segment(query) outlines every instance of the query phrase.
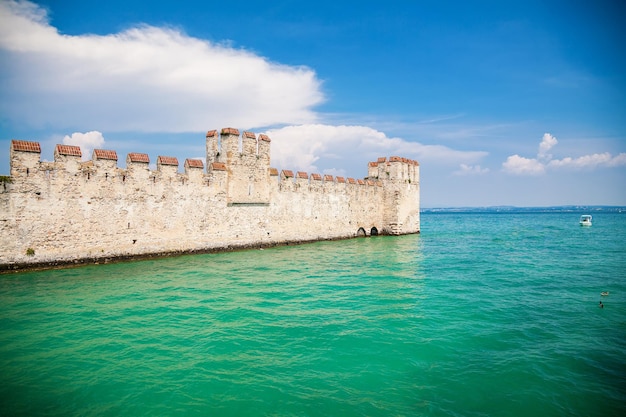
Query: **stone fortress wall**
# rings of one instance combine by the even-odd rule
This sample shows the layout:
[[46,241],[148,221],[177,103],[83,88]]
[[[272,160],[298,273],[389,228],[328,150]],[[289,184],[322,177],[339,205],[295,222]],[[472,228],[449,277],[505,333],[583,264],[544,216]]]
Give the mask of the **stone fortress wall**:
[[219,134],[214,129],[206,134],[206,167],[202,160],[190,159],[184,160],[184,172],[179,172],[179,162],[176,157],[158,156],[155,171],[149,168],[149,155],[130,152],[126,157],[126,169],[119,168],[117,151],[97,149],[93,151],[92,160],[84,162],[79,146],[56,145],[53,162],[42,162],[40,143],[13,139],[10,151],[11,175],[0,180],[0,271],[27,267],[99,261],[154,255],[268,246],[290,243],[386,234],[398,235],[420,232],[419,163],[400,157],[381,158],[369,164],[366,179],[355,179],[277,169],[270,166],[270,137],[225,127]]

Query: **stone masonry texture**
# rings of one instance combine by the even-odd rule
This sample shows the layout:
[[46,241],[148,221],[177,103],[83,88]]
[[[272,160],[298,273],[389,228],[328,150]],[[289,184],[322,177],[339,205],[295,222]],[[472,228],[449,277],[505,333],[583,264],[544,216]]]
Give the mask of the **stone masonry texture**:
[[155,170],[150,170],[148,154],[132,153],[125,157],[125,168],[119,168],[117,151],[95,150],[90,161],[82,161],[80,149],[61,145],[55,147],[54,162],[42,162],[40,143],[20,140],[11,141],[9,177],[0,177],[0,271],[125,258],[139,258],[144,256],[268,246],[301,242],[386,234],[394,235],[420,233],[420,196],[419,165],[416,161],[396,156],[379,158],[367,165],[367,175],[363,180],[284,170],[278,175],[278,170],[270,166],[270,137],[226,127],[220,131],[210,130],[206,136],[207,162],[186,159],[181,173],[176,158],[159,155]]

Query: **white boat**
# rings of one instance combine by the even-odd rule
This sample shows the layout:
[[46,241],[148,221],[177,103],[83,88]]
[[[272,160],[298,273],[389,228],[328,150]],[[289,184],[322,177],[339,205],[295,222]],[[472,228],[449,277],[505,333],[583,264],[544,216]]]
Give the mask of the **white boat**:
[[580,218],[579,224],[582,226],[591,226],[592,224],[592,216],[590,215],[582,215]]

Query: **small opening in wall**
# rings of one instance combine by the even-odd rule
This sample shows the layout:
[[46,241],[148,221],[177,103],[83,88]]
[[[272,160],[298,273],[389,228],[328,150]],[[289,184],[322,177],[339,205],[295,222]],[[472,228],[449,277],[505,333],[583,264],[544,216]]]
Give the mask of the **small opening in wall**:
[[108,178],[108,173],[105,173],[105,180],[109,179]]
[[87,176],[88,181],[90,178],[90,174],[88,171]]
[[28,177],[29,173],[29,168],[26,168],[26,174]]
[[379,233],[377,228],[376,227],[372,227],[371,230],[370,235],[373,236],[378,236]]
[[122,177],[122,181],[125,182],[125,180],[126,176],[124,174]]
[[360,227],[357,232],[357,237],[365,237],[366,235],[365,229],[361,227]]

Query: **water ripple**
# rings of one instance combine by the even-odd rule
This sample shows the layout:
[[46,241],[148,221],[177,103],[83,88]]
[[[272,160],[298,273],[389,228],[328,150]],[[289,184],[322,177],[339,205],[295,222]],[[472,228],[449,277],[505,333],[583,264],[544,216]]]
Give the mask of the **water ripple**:
[[[527,416],[533,415],[614,415],[625,408],[626,300],[626,251],[622,237],[626,231],[624,217],[600,218],[590,231],[571,226],[565,215],[544,214],[535,219],[530,229],[525,215],[486,215],[478,220],[458,215],[424,215],[422,236],[382,237],[250,251],[185,257],[4,276],[0,277],[0,415],[163,416],[172,415],[343,415]],[[600,291],[610,290],[603,309],[598,308]],[[585,240],[586,256],[577,256],[582,233]]]

